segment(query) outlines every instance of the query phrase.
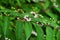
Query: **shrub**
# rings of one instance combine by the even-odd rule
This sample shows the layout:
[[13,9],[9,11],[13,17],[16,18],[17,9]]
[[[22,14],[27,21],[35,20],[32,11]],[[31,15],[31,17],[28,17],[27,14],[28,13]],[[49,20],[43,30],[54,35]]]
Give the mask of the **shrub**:
[[0,0],[0,40],[60,40],[60,16],[59,18],[60,14],[60,0]]

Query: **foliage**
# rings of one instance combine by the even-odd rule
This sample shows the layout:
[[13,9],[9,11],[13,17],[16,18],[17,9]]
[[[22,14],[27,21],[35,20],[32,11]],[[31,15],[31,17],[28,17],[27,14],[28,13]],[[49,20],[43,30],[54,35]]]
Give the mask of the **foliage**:
[[0,0],[0,40],[60,40],[60,16],[59,18],[60,14],[60,0]]

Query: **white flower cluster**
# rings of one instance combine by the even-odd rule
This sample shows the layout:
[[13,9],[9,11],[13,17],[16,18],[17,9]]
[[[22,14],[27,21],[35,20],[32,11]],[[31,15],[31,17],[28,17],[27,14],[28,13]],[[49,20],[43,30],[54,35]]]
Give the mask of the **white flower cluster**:
[[[32,19],[32,18],[28,16],[30,15],[25,15],[24,18],[26,21],[31,21]],[[33,18],[38,18],[38,14],[36,12],[32,11],[30,13],[35,17]]]
[[10,39],[6,37],[5,36],[5,40],[12,40]]
[[34,18],[38,18],[38,14],[35,14],[37,13],[33,11],[29,12],[34,15]]
[[[25,15],[24,18],[26,21],[31,21],[33,19],[28,16],[30,15]],[[34,18],[38,18],[38,14],[35,14],[37,13],[33,11],[29,12],[33,15],[34,15]]]
[[31,18],[29,18],[29,15],[25,15],[24,18],[26,21],[31,21]]

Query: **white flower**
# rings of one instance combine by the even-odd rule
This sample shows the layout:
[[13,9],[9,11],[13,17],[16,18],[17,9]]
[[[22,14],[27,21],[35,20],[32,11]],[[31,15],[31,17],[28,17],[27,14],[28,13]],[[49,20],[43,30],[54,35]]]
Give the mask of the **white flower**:
[[31,0],[34,2],[38,2],[38,0]]
[[54,8],[55,7],[57,7],[59,6],[55,3],[53,3]]
[[12,39],[7,39],[10,40]]
[[29,12],[32,14],[36,14],[37,13],[33,11]]
[[17,11],[20,11],[20,9],[17,9]]
[[35,22],[38,24],[40,22]]
[[11,9],[16,9],[13,7],[11,7]]
[[29,18],[29,15],[25,15],[24,18],[26,21],[31,21],[31,18]]
[[5,38],[5,40],[8,40],[8,38]]
[[52,18],[49,19],[52,20]]
[[12,40],[10,39],[6,37],[5,36],[5,40]]
[[43,36],[46,37],[46,35]]
[[41,1],[45,2],[47,0],[32,0],[33,2],[37,2]]
[[39,0],[42,1],[47,1],[45,0]]
[[34,18],[37,18],[38,16],[39,15],[35,13],[37,12],[31,11],[30,13],[34,15]]
[[32,35],[33,33],[36,37],[37,35],[38,34],[34,31],[32,31]]
[[51,2],[56,2],[56,0],[51,0]]
[[35,14],[34,18],[38,18],[38,14]]
[[28,19],[26,18],[29,17],[29,15],[26,15],[25,14],[24,19]]
[[19,19],[19,17],[16,18]]
[[30,21],[31,21],[31,18],[28,18],[25,20]]

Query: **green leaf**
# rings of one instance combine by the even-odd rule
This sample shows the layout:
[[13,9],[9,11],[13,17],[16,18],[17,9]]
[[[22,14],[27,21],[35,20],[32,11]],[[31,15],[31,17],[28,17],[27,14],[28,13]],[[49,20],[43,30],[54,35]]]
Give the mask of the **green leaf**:
[[8,16],[3,16],[2,18],[4,19],[2,20],[3,22],[2,30],[3,28],[2,32],[2,36],[5,38],[8,38],[12,40],[13,38],[14,40],[14,36],[13,35],[15,34],[12,34],[12,30],[10,30],[11,24],[10,26],[10,21]]
[[3,16],[3,28],[4,36],[7,36],[9,32],[9,20],[7,16]]
[[29,40],[36,40],[36,37],[35,36],[31,36]]
[[57,40],[60,40],[60,30],[58,30],[57,35]]
[[54,40],[54,30],[53,32],[52,28],[48,27],[46,27],[46,40]]
[[31,0],[26,0],[29,2],[31,2]]
[[16,40],[25,40],[23,34],[23,22],[21,22],[17,20],[16,23],[16,32],[15,30],[16,34]]
[[60,12],[60,7],[55,7],[56,10]]
[[44,34],[42,29],[41,26],[36,25],[38,24],[33,23],[34,26],[36,30],[37,34],[37,40],[44,40]]
[[20,0],[16,0],[19,6],[21,5]]
[[26,40],[28,40],[31,35],[32,31],[32,24],[29,22],[25,22],[24,28],[26,37]]
[[58,0],[54,1],[54,0],[52,2],[53,5],[54,3],[56,4],[52,6],[56,7],[55,8],[59,13],[60,11],[60,0],[56,1]]
[[45,3],[45,5],[43,6],[45,9],[49,7],[50,5],[50,4],[49,0],[46,0]]
[[56,20],[54,21],[57,21],[58,16],[55,14],[50,10],[46,10],[46,14],[52,18]]

